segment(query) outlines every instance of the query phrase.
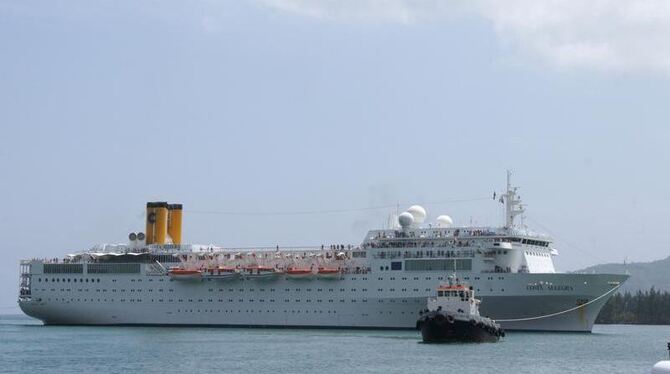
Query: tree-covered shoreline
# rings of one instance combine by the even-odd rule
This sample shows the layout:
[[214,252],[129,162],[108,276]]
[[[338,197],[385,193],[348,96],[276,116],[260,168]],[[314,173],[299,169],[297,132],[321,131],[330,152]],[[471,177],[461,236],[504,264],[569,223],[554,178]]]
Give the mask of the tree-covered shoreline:
[[661,292],[656,290],[652,287],[649,291],[638,291],[635,293],[628,292],[615,294],[604,306],[596,320],[596,324],[635,324],[666,325],[670,324],[670,294],[666,291]]

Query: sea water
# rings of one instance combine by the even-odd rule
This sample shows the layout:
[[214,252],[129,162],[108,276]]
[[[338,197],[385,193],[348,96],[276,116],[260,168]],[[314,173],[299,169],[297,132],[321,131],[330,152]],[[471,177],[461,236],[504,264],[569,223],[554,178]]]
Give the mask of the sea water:
[[407,374],[430,373],[648,373],[655,362],[667,358],[666,343],[670,337],[670,326],[597,325],[592,333],[543,333],[509,332],[500,343],[464,344],[423,344],[417,331],[298,329],[190,327],[120,327],[42,326],[39,322],[24,316],[0,316],[0,372],[33,373],[262,373],[400,373]]

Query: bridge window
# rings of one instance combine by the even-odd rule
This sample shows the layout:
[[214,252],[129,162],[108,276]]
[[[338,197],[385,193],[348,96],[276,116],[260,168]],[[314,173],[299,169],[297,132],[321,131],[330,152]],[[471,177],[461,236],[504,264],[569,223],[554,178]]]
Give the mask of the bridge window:
[[83,264],[44,264],[43,271],[46,274],[57,274],[78,273],[83,273]]
[[466,270],[472,270],[472,259],[436,259],[434,260],[405,260],[405,271],[443,271]]

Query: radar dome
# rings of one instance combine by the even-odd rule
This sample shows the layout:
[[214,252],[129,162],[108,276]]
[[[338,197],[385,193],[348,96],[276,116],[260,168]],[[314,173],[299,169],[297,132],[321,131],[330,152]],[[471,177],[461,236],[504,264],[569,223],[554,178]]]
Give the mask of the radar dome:
[[436,220],[438,227],[448,227],[454,224],[452,218],[447,215],[439,215]]
[[422,207],[418,205],[413,205],[406,211],[409,213],[413,216],[414,222],[414,223],[419,224],[423,223],[425,219],[427,214],[425,209]]
[[404,228],[410,227],[414,222],[414,217],[411,213],[407,212],[402,212],[398,217],[398,221],[401,227]]

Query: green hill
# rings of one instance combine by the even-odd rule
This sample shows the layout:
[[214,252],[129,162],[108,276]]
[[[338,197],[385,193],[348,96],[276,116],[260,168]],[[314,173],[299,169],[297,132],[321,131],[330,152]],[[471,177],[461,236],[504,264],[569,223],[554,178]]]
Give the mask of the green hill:
[[630,278],[626,282],[621,289],[622,292],[628,291],[635,292],[639,290],[648,291],[653,287],[657,290],[670,292],[670,257],[664,259],[650,262],[644,262],[621,264],[616,263],[596,265],[574,272],[577,273],[604,273],[629,274]]

